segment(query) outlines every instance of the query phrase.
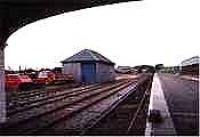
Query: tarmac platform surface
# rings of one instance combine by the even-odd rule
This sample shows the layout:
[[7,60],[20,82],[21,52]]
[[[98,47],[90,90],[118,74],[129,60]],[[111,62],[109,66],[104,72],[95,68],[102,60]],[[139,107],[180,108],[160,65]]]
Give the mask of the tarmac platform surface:
[[199,135],[199,82],[195,80],[191,80],[183,79],[179,76],[177,76],[170,74],[165,74],[157,73],[154,75],[154,79],[152,84],[150,104],[149,110],[151,109],[160,110],[161,114],[161,115],[164,119],[163,122],[159,123],[152,123],[148,122],[147,125],[146,131],[146,135]]

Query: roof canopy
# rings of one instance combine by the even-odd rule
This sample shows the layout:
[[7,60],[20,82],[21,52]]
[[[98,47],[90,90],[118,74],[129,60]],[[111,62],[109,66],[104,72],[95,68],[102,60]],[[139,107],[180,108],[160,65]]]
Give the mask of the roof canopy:
[[109,4],[122,2],[133,1],[139,1],[137,0],[0,0],[0,47],[3,46],[9,36],[14,32],[25,25],[44,18],[60,14],[65,12],[77,10],[91,7]]
[[186,66],[196,64],[200,64],[200,57],[199,56],[196,56],[186,59],[183,61],[181,63],[182,66]]
[[112,65],[116,64],[114,63],[102,55],[98,53],[95,51],[87,49],[85,49],[68,58],[61,62],[65,64],[68,63],[74,63],[89,62],[99,62]]

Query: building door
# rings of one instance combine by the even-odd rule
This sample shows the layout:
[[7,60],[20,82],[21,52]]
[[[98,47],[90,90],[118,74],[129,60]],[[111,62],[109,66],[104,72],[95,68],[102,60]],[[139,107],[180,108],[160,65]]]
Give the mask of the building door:
[[83,63],[81,64],[82,78],[82,82],[89,83],[95,83],[96,81],[96,64],[94,63]]

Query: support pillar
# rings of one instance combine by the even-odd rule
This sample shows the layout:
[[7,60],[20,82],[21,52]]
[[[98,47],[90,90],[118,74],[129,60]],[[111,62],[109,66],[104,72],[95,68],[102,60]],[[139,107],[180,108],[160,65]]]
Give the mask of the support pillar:
[[6,122],[6,100],[5,85],[5,74],[4,59],[4,46],[1,46],[0,44],[0,124]]

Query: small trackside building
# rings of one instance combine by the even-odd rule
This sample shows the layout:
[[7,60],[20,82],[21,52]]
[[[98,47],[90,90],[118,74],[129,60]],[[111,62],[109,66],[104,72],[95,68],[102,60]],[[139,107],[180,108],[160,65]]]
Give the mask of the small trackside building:
[[65,74],[69,74],[69,73],[73,74],[73,76],[76,82],[81,83],[85,83],[89,84],[94,83],[101,83],[105,82],[114,81],[115,79],[115,72],[114,67],[115,63],[114,63],[102,55],[92,50],[86,49],[83,50],[68,58],[60,62],[63,64],[63,73]]

